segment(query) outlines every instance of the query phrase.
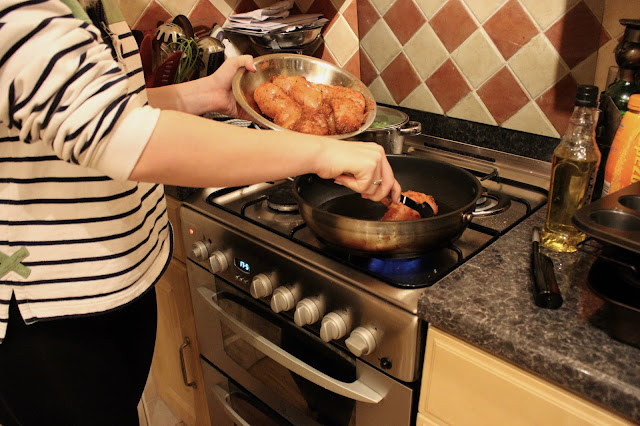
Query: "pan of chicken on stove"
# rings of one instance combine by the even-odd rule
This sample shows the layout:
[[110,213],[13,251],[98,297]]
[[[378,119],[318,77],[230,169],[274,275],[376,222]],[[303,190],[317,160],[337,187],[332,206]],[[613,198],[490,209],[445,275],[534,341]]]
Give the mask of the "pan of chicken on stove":
[[478,199],[483,195],[483,189],[478,179],[462,168],[435,160],[397,155],[387,155],[395,176],[402,188],[403,193],[418,203],[427,202],[434,214],[429,217],[424,217],[403,204],[396,204],[386,200],[375,202],[364,198],[347,188],[313,174],[302,175],[295,179],[293,191],[300,208],[300,213],[309,228],[321,242],[330,247],[355,254],[385,257],[414,257],[439,247],[446,246],[458,239],[471,221]]
[[369,89],[353,75],[326,61],[305,55],[280,53],[261,56],[254,59],[257,72],[250,72],[243,68],[238,70],[232,81],[232,90],[238,103],[260,127],[278,130],[288,130],[340,139],[347,139],[359,134],[371,126],[376,116],[376,103]]

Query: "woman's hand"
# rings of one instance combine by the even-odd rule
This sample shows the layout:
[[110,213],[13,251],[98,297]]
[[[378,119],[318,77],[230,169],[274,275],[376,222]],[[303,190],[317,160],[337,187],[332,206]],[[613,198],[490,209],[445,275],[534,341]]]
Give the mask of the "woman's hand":
[[327,139],[327,149],[323,150],[322,154],[318,159],[317,174],[321,177],[327,179],[333,178],[335,182],[362,194],[363,197],[377,202],[390,195],[393,202],[399,202],[401,194],[401,188],[394,175],[383,148],[379,145],[374,143],[347,141],[336,141]]
[[211,75],[207,77],[209,86],[209,90],[208,94],[211,98],[215,109],[213,111],[233,117],[237,118],[250,119],[248,114],[238,105],[232,91],[232,80],[238,69],[243,67],[252,72],[256,71],[252,56],[248,55],[242,55],[240,56],[232,57],[225,60],[219,68]]

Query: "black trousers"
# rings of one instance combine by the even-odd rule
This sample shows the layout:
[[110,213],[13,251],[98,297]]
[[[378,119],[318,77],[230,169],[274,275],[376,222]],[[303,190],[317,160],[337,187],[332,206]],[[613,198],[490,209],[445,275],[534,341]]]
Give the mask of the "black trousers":
[[83,425],[139,425],[137,409],[149,372],[155,343],[157,315],[155,290],[152,288],[143,295],[124,307],[107,313],[83,317],[45,321],[25,326],[14,299],[11,303],[8,328],[5,340],[0,346],[0,424],[4,426],[25,425]]

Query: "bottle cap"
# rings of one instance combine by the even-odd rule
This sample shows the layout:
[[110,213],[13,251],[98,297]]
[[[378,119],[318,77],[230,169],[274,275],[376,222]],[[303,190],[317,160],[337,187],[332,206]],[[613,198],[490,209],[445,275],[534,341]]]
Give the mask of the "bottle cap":
[[595,107],[597,104],[597,99],[599,90],[597,86],[591,85],[579,85],[576,94],[575,98],[574,105],[578,106]]
[[636,111],[640,111],[640,94],[634,94],[636,95],[631,95],[629,99],[627,109],[630,109]]

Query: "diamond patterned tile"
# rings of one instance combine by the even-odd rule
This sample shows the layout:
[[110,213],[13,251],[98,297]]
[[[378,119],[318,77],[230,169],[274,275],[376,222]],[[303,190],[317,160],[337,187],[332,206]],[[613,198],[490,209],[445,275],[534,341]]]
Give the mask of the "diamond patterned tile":
[[454,51],[451,57],[474,88],[476,88],[485,81],[502,66],[504,62],[494,45],[488,38],[483,31],[479,30],[472,35]]
[[383,17],[402,45],[406,44],[407,42],[426,21],[426,19],[420,10],[412,0],[395,2]]
[[538,30],[528,15],[517,0],[509,0],[506,4],[497,11],[483,26],[485,30],[505,59],[509,59],[523,46],[538,34]]
[[535,98],[554,84],[569,71],[560,59],[559,55],[555,49],[544,35],[542,33],[533,39],[508,61],[509,66],[528,92],[531,97]]
[[347,22],[340,14],[335,19],[334,25],[326,31],[324,36],[325,44],[331,51],[341,67],[345,63],[359,50],[359,41],[357,36],[356,36]]
[[603,26],[613,38],[617,38],[623,34],[625,28],[619,23],[619,19],[623,18],[636,19],[640,19],[640,8],[638,0],[606,0],[606,7],[603,19]]
[[354,34],[358,35],[358,6],[356,0],[351,0],[341,13],[351,28]]
[[577,88],[577,84],[571,75],[567,75],[559,81],[548,90],[536,99],[536,103],[544,113],[560,135],[564,134],[568,125],[570,117],[573,111],[573,102]]
[[360,65],[360,69],[361,81],[367,86],[371,85],[375,79],[379,77],[378,72],[374,65],[364,50],[365,49],[360,48],[359,51]]
[[216,23],[221,26],[225,23],[226,17],[208,0],[198,0],[195,6],[189,14],[188,17],[194,27],[201,25],[210,28]]
[[373,81],[369,88],[373,95],[375,99],[378,103],[382,103],[390,105],[396,105],[392,95],[386,86],[382,78],[379,77]]
[[384,81],[387,87],[392,94],[395,101],[398,104],[421,83],[421,80],[404,53],[400,53],[381,74],[381,77]]
[[307,13],[308,8],[310,7],[314,0],[295,0],[295,4],[302,14],[303,13]]
[[449,52],[452,52],[477,29],[477,25],[461,0],[449,0],[433,17],[429,22],[433,29]]
[[519,0],[525,8],[531,15],[537,24],[544,30],[545,30],[581,0]]
[[477,122],[486,124],[495,125],[496,123],[482,102],[474,92],[471,92],[466,96],[451,109],[447,112],[447,116],[455,118]]
[[599,53],[595,52],[586,59],[578,65],[571,70],[571,74],[578,83],[579,84],[594,84],[595,78],[596,69],[598,60],[598,54]]
[[472,90],[463,77],[455,66],[452,60],[449,59],[430,76],[426,81],[427,86],[444,111],[447,112],[461,100],[465,96]]
[[357,0],[358,26],[358,32],[360,39],[367,35],[373,26],[381,19],[380,15],[372,4],[369,0]]
[[360,61],[360,57],[359,52],[357,52],[343,65],[343,69],[357,77],[359,80],[361,74],[360,67],[361,69]]
[[477,91],[478,95],[493,117],[498,125],[502,124],[525,105],[529,102],[529,99],[507,67],[503,67],[483,85]]
[[226,17],[232,14],[240,0],[210,0],[213,5],[217,9]]
[[557,138],[561,136],[560,135],[551,124],[535,102],[531,101],[500,126],[504,128],[515,130]]
[[605,6],[606,0],[584,0],[587,5],[594,15],[598,21],[598,22],[602,22],[604,15]]
[[196,0],[156,0],[159,4],[163,6],[172,16],[176,16],[180,14],[186,14],[192,9],[196,2]]
[[[392,5],[395,1],[396,0],[371,0],[371,1],[373,5],[379,13],[380,15],[384,15],[386,12]],[[401,0],[404,1],[408,1],[406,0]]]
[[307,13],[320,13],[326,18],[330,21],[325,28],[326,32],[334,24],[336,19],[338,15],[338,11],[332,3],[328,1],[320,1],[316,0],[308,9]]
[[425,84],[420,84],[417,88],[406,97],[400,105],[405,107],[438,114],[443,114],[444,112],[433,95],[426,86]]
[[259,8],[259,7],[254,0],[240,0],[240,1],[235,7],[232,12],[236,14],[249,12]]
[[472,11],[473,15],[477,18],[480,23],[483,23],[492,15],[504,4],[506,0],[484,0],[480,1],[474,0],[464,0],[468,8]]
[[[546,31],[545,34],[550,41],[570,68],[572,68],[581,62],[594,52],[600,47],[602,30],[600,25],[591,11],[584,2],[580,2],[577,6],[572,9]],[[606,43],[607,39],[602,44]]]
[[163,23],[172,18],[171,14],[159,4],[152,0],[149,5],[143,13],[138,21],[135,26],[135,29],[142,31],[155,31],[159,24]]
[[121,11],[128,25],[132,28],[136,28],[136,23],[141,17],[144,11],[148,7],[148,2],[126,2],[120,5]]
[[423,25],[413,38],[404,46],[404,51],[416,69],[423,80],[432,74],[438,67],[442,65],[450,55],[433,30],[430,25]]
[[427,18],[427,19],[431,19],[438,11],[448,0],[415,0],[416,4],[422,11]]
[[401,51],[402,47],[386,23],[380,19],[372,28],[361,40],[361,45],[364,49],[378,70],[384,70],[387,66],[398,54]]

